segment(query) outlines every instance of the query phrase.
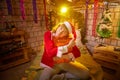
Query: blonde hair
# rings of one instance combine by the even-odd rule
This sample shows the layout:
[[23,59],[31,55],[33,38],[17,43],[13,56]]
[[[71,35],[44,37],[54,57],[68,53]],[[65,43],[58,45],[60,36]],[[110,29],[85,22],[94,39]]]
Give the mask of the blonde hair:
[[63,23],[60,23],[56,25],[52,28],[51,32],[52,31],[53,33],[56,32],[57,28]]
[[68,31],[69,35],[68,33],[69,38],[74,38],[72,33],[72,29],[71,31],[72,27],[71,29],[68,28],[72,26],[67,22],[65,22],[61,23],[63,22],[59,23],[55,26],[53,27],[51,31],[54,33],[56,32],[57,28],[61,26],[61,25],[65,26],[65,27]]

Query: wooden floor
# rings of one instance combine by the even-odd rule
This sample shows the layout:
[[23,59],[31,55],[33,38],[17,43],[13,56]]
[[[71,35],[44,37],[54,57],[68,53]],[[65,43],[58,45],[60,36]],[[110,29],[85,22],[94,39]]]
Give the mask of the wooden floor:
[[30,66],[31,62],[27,62],[29,63],[25,63],[14,67],[0,72],[0,80],[21,80],[21,79],[25,74],[25,70]]
[[[23,76],[26,76],[25,71],[25,70],[29,68],[32,63],[33,62],[29,62],[22,64],[6,70],[5,71],[1,71],[0,74],[0,80],[20,80],[25,77]],[[33,58],[31,59],[32,61],[35,57],[34,55]],[[107,80],[109,79],[104,79]],[[37,63],[37,62],[36,61],[36,63]]]
[[[28,69],[31,64],[31,62],[27,62],[29,63],[25,63],[14,67],[0,72],[0,80],[22,80],[20,79],[24,78],[25,74],[25,69],[26,71],[27,67]],[[104,79],[107,80],[109,79]]]

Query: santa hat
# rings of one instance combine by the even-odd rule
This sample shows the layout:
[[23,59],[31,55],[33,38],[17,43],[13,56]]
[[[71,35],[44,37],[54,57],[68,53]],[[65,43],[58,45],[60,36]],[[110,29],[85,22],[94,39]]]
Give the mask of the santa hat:
[[69,32],[69,36],[73,38],[76,38],[75,30],[71,23],[67,21],[64,22],[64,23]]

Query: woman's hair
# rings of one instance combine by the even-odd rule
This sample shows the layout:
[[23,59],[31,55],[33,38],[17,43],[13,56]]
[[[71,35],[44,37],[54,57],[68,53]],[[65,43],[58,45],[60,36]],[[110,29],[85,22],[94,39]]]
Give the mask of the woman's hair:
[[52,28],[51,32],[52,31],[53,33],[56,32],[57,28],[62,24],[60,23],[56,25]]
[[72,32],[73,30],[72,31],[73,28],[71,24],[69,22],[65,21],[65,22],[57,24],[57,25],[53,27],[51,31],[54,33],[56,32],[57,28],[61,26],[61,25],[67,29],[69,34],[68,33],[69,38],[74,38],[74,36]]
[[53,33],[56,32],[57,28],[61,26],[61,25],[67,29],[68,30],[65,24],[64,23],[60,23],[58,24],[51,29],[53,30],[51,30]]

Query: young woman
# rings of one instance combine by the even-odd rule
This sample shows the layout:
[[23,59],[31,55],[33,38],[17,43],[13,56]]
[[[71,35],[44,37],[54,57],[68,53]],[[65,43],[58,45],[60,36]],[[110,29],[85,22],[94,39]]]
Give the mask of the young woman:
[[[73,27],[69,22],[65,21],[65,22],[59,24],[52,29],[52,31],[49,31],[45,32],[44,37],[44,51],[40,66],[44,68],[44,69],[40,77],[40,80],[50,80],[51,76],[54,74],[56,74],[60,72],[60,71],[64,71],[69,73],[66,73],[66,77],[73,77],[77,79],[88,80],[90,76],[89,74],[89,70],[86,67],[79,63],[75,61],[75,58],[80,57],[80,52],[78,48],[76,47],[75,43],[76,35],[75,31]],[[68,57],[63,57],[66,56]]]

